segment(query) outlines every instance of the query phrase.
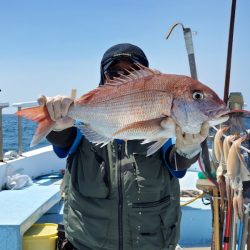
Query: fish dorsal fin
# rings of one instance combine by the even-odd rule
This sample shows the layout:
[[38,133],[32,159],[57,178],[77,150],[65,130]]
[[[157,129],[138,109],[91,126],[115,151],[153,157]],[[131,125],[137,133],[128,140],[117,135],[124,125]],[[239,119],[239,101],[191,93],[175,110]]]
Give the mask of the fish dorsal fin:
[[[89,103],[93,101],[97,95],[104,93],[105,93],[104,96],[108,97],[109,93],[114,90],[114,87],[131,83],[134,81],[142,79],[146,77],[162,74],[159,71],[153,70],[146,67],[140,64],[134,64],[140,69],[137,69],[137,70],[132,67],[131,66],[130,70],[124,69],[124,71],[128,73],[126,74],[122,74],[121,73],[119,77],[114,77],[112,80],[110,79],[107,80],[104,85],[102,85],[87,93],[83,95],[76,101],[75,102],[76,105],[80,105]],[[98,97],[99,101],[102,101],[99,99]]]
[[119,74],[119,77],[114,77],[113,80],[109,79],[108,80],[105,84],[111,86],[118,85],[131,82],[131,81],[140,79],[148,76],[152,76],[157,75],[162,73],[160,72],[146,67],[138,63],[134,64],[140,69],[136,69],[132,67],[130,67],[130,70],[126,69],[124,69],[124,72],[126,72],[126,74]]
[[95,89],[94,89],[87,93],[81,96],[76,102],[76,104],[84,104],[89,102],[95,94],[96,94],[100,91],[100,87],[99,87]]

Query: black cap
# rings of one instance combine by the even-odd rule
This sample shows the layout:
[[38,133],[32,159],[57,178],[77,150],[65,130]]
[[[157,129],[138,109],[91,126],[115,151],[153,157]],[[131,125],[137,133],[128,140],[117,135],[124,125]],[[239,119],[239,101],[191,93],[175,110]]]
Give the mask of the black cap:
[[105,75],[104,77],[104,72],[107,71],[110,66],[118,61],[123,59],[131,61],[133,63],[139,63],[146,67],[150,66],[149,65],[147,58],[143,51],[139,47],[132,44],[126,43],[121,43],[123,44],[118,44],[113,46],[110,48],[105,52],[101,61],[101,69],[100,67],[101,75],[100,85],[104,84]]

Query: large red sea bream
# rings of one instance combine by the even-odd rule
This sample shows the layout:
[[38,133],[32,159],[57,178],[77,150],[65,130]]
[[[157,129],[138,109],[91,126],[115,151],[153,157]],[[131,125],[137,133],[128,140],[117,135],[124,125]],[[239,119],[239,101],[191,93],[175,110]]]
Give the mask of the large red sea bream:
[[[123,75],[110,81],[75,100],[69,108],[67,116],[83,122],[81,128],[83,133],[88,140],[96,144],[104,145],[113,139],[134,140],[139,140],[143,139],[145,143],[156,141],[148,149],[147,155],[152,154],[162,146],[168,139],[175,136],[176,123],[181,128],[183,132],[192,134],[199,133],[201,128],[202,123],[207,121],[211,125],[219,124],[227,119],[224,115],[228,113],[229,111],[224,102],[219,98],[215,92],[205,85],[189,77],[179,75],[165,74],[140,66],[140,70],[131,72],[127,75]],[[17,112],[17,115],[25,117],[34,121],[38,122],[38,127],[31,144],[35,145],[53,129],[55,122],[51,120],[46,107],[40,106],[21,110]]]

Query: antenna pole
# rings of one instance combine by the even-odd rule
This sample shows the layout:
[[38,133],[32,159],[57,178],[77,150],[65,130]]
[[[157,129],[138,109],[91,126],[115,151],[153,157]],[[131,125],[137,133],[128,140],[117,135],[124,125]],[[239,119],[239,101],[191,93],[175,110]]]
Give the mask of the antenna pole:
[[234,27],[235,15],[236,4],[236,0],[232,0],[231,13],[230,23],[229,34],[228,44],[227,57],[226,74],[225,78],[224,93],[224,102],[227,103],[229,94],[230,75],[231,69],[232,50],[233,42]]

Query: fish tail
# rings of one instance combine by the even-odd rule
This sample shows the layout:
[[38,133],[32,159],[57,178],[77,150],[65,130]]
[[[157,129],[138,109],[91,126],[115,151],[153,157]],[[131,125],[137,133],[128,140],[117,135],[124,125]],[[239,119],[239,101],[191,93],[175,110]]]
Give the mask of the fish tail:
[[31,147],[37,145],[44,137],[50,133],[54,126],[55,126],[56,122],[51,119],[46,106],[39,106],[37,107],[28,108],[20,110],[15,113],[17,115],[33,121],[37,122],[38,124],[35,134],[33,137],[30,145]]

